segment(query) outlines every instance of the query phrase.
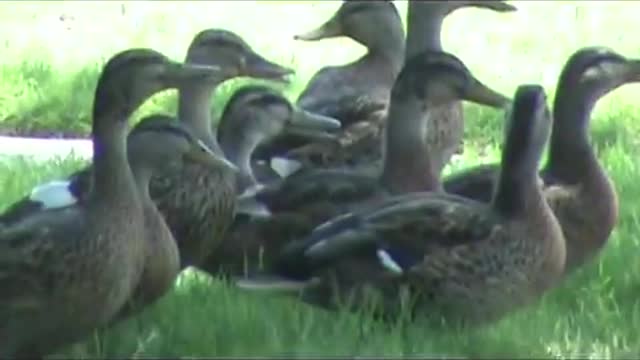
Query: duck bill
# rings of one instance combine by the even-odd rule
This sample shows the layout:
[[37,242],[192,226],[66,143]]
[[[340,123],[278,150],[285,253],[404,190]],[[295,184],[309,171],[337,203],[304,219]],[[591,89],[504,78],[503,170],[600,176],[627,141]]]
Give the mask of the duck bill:
[[495,0],[472,0],[468,1],[460,1],[442,2],[450,6],[449,12],[457,9],[467,7],[471,7],[482,8],[499,12],[513,12],[517,10],[516,7],[503,1]]
[[196,81],[206,81],[216,79],[225,78],[229,76],[221,67],[213,65],[204,65],[196,64],[178,63],[176,62],[167,68],[165,72],[161,76],[162,80],[173,86],[179,87],[186,84]]
[[319,27],[306,33],[298,34],[294,36],[294,40],[311,41],[315,41],[328,38],[337,37],[343,35],[342,28],[339,21],[334,17]]
[[275,63],[268,60],[256,53],[251,53],[247,59],[242,70],[242,75],[250,77],[270,80],[285,83],[289,83],[288,76],[294,74],[294,70]]
[[491,89],[485,85],[480,82],[476,80],[472,84],[463,98],[465,100],[492,107],[495,108],[504,108],[511,103],[511,100],[507,97]]
[[299,108],[294,108],[292,116],[292,121],[289,122],[284,130],[284,134],[298,136],[312,140],[332,140],[336,138],[336,136],[330,132],[335,132],[341,128],[341,123],[336,119],[307,111]]
[[218,154],[213,151],[201,141],[199,139],[190,152],[187,153],[185,157],[190,161],[200,163],[205,166],[215,169],[224,169],[236,172],[238,171],[238,167],[222,156]]

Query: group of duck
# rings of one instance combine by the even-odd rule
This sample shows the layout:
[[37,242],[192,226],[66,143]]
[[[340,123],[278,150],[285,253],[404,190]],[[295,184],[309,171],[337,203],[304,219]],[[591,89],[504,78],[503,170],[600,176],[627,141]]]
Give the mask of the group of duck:
[[[330,310],[346,307],[355,311],[375,303],[373,314],[392,320],[405,312],[413,319],[441,319],[473,325],[493,322],[537,299],[602,250],[618,219],[616,193],[588,140],[590,113],[599,98],[626,83],[640,81],[640,61],[627,58],[604,46],[578,49],[564,64],[550,111],[544,89],[538,85],[520,85],[511,99],[487,87],[455,56],[442,50],[440,40],[443,18],[460,7],[478,7],[506,13],[517,9],[504,1],[410,2],[408,8],[406,40],[400,15],[391,1],[344,1],[332,18],[315,30],[295,37],[307,41],[346,35],[365,46],[368,52],[354,63],[320,69],[294,104],[268,85],[247,85],[235,91],[214,128],[210,110],[212,93],[222,81],[241,76],[283,83],[294,72],[259,55],[238,35],[222,29],[207,29],[196,35],[182,64],[152,49],[130,49],[116,54],[104,65],[95,90],[92,134],[94,154],[92,164],[65,179],[40,185],[0,215],[0,356],[40,358],[89,335],[94,330],[133,316],[167,293],[181,270],[190,266],[231,281],[237,287],[258,292],[290,294],[307,303]],[[454,153],[462,151],[463,100],[506,111],[501,163],[476,166],[442,179],[440,173]],[[179,89],[178,117],[161,114],[145,117],[129,131],[128,118],[149,96],[170,88]],[[539,162],[549,141],[549,159],[539,172]]]

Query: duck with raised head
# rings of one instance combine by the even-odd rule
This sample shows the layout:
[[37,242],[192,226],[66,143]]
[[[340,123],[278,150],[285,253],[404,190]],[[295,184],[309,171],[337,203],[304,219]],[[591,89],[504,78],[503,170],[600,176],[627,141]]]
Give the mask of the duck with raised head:
[[543,88],[537,85],[523,85],[517,89],[507,126],[498,185],[489,204],[439,192],[423,192],[394,196],[381,203],[337,217],[319,226],[306,238],[289,244],[267,272],[236,280],[236,286],[253,291],[273,291],[300,295],[304,302],[331,309],[342,306],[353,309],[374,305],[373,311],[389,320],[408,315],[415,320],[425,317],[438,321],[476,325],[493,321],[535,300],[556,283],[563,271],[565,258],[565,242],[560,227],[542,194],[537,173],[537,166],[548,139],[551,121]]
[[270,182],[284,177],[296,169],[280,169],[275,163],[265,167],[254,161],[252,155],[259,146],[272,140],[281,135],[293,135],[311,140],[324,139],[330,139],[335,136],[331,133],[340,128],[341,124],[338,120],[306,111],[290,103],[288,99],[270,87],[262,85],[246,85],[236,90],[227,102],[217,127],[217,134],[218,140],[227,159],[239,167],[237,190],[239,194],[245,190],[259,185],[263,182]]
[[[93,190],[83,201],[64,207],[41,210],[26,214],[0,227],[0,357],[42,357],[89,334],[97,328],[106,325],[123,306],[139,283],[144,269],[147,243],[157,238],[170,239],[171,235],[160,216],[147,196],[149,177],[158,165],[166,163],[168,159],[178,159],[187,154],[197,154],[196,159],[204,159],[201,144],[192,142],[187,146],[174,142],[152,147],[142,146],[157,144],[158,137],[140,134],[140,142],[136,141],[136,154],[128,162],[126,145],[129,116],[150,96],[165,89],[179,87],[186,81],[209,76],[214,72],[212,67],[195,67],[174,62],[158,52],[148,49],[133,49],[118,53],[106,63],[97,84],[93,108]],[[149,227],[150,222],[160,226]]]
[[[376,123],[359,123],[345,130],[339,146],[334,142],[319,142],[292,150],[284,155],[284,159],[308,163],[331,166],[342,165],[355,166],[367,169],[375,168],[381,162],[382,154],[378,145],[381,134],[383,121]],[[507,12],[516,11],[515,7],[502,1],[486,0],[454,1],[412,1],[408,5],[407,38],[405,50],[405,60],[425,50],[442,51],[441,38],[443,20],[457,9],[472,7],[488,9],[498,12]],[[463,113],[461,103],[456,102],[430,111],[429,131],[427,141],[434,171],[440,173],[453,154],[462,149],[463,124]],[[325,163],[318,163],[319,159]]]
[[[305,110],[340,120],[344,129],[351,128],[351,132],[363,130],[368,131],[366,123],[381,124],[385,119],[391,88],[404,62],[405,42],[402,20],[392,1],[359,1],[349,0],[344,2],[331,18],[316,29],[295,36],[296,40],[311,41],[346,36],[366,47],[367,51],[361,58],[345,65],[323,67],[313,76],[299,96],[296,105]],[[275,155],[280,155],[309,142],[292,136],[283,136],[268,147],[262,147],[260,157],[269,157]],[[315,165],[324,165],[321,160],[315,161]],[[332,147],[335,141],[331,141],[329,147]],[[323,149],[326,142],[320,142]],[[346,133],[345,139],[352,137]],[[365,126],[358,125],[350,127],[357,123]]]
[[[211,171],[203,167],[189,164],[184,165],[161,174],[153,179],[150,187],[152,198],[165,218],[178,243],[181,259],[181,268],[201,263],[215,248],[222,240],[234,217],[236,192],[236,183],[235,174],[229,170]],[[235,76],[246,76],[286,82],[285,77],[293,73],[292,70],[269,61],[258,54],[239,36],[229,31],[217,29],[202,31],[197,35],[188,51],[187,61],[207,65],[217,65],[225,69],[235,69]],[[190,84],[191,86],[180,88],[178,118],[201,140],[219,154],[223,155],[212,128],[210,110],[211,94],[216,84],[202,86]]]
[[[246,235],[236,237],[238,256],[227,257],[227,262],[235,262],[236,269],[243,269],[242,261],[246,256],[249,269],[260,263],[258,254],[267,262],[278,252],[281,245],[296,238],[305,236],[317,225],[343,213],[393,194],[421,191],[439,190],[439,177],[433,173],[428,157],[415,155],[427,153],[424,134],[428,129],[429,109],[460,99],[472,101],[494,107],[504,107],[509,103],[509,99],[489,89],[473,76],[462,62],[454,56],[443,52],[426,51],[407,63],[393,86],[385,141],[379,145],[385,147],[385,162],[381,173],[373,175],[354,170],[341,169],[337,170],[323,169],[294,174],[278,182],[267,184],[250,197],[256,205],[252,208],[266,210],[236,227],[235,231]],[[246,249],[247,254],[243,255],[241,249]],[[242,201],[250,202],[249,198]]]
[[[215,171],[236,171],[237,167],[222,156],[215,153],[186,129],[180,122],[176,122],[173,117],[166,115],[153,115],[143,118],[129,133],[127,141],[129,158],[132,166],[139,162],[138,158],[154,160],[154,172],[158,172],[179,164],[187,163],[196,164],[208,167]],[[142,178],[145,201],[145,211],[152,214],[147,216],[145,224],[149,232],[157,235],[148,238],[146,246],[144,267],[141,279],[129,300],[113,320],[117,321],[131,316],[141,311],[156,301],[171,289],[180,270],[179,250],[170,230],[156,207],[152,203],[148,189],[148,184],[152,174],[150,172],[135,177]]]
[[[165,218],[178,244],[182,268],[199,263],[208,256],[221,240],[224,233],[233,220],[236,194],[234,172],[227,168],[213,169],[192,163],[177,163],[152,177],[150,188],[152,198]],[[221,73],[217,76],[182,84],[179,89],[178,118],[185,128],[215,152],[222,155],[212,124],[210,105],[213,91],[223,81],[238,76],[247,76],[284,82],[293,71],[269,61],[253,51],[241,37],[230,31],[218,29],[206,29],[195,36],[187,52],[186,62],[221,67]],[[45,198],[48,206],[60,206],[75,202],[89,192],[91,179],[91,166],[71,175],[69,181],[57,181],[43,186],[15,206],[29,211],[34,208],[43,208]],[[55,199],[67,199],[57,203]]]
[[[407,23],[406,56],[408,58],[425,50],[442,50],[442,29],[443,23],[447,16],[460,9],[471,7],[490,10],[501,13],[516,11],[516,7],[500,0],[436,1],[427,1],[409,0],[407,11]],[[439,174],[455,153],[461,153],[463,149],[464,115],[461,102],[456,102],[434,111],[430,123],[431,129],[428,135],[429,153],[432,158],[434,169]]]
[[[567,243],[567,274],[596,256],[605,245],[617,222],[618,216],[618,202],[615,189],[589,142],[588,132],[592,109],[600,98],[623,85],[640,81],[640,60],[626,58],[613,50],[605,47],[586,47],[578,50],[569,58],[563,69],[558,82],[553,107],[554,118],[548,159],[540,174],[543,181],[545,196],[563,228]],[[449,192],[488,203],[500,169],[497,164],[486,164],[452,175],[444,180],[444,187]]]

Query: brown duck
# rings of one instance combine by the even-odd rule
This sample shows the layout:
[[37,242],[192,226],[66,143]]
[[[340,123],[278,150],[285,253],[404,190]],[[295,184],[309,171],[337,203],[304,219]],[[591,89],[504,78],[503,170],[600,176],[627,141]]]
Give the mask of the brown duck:
[[[147,49],[134,49],[118,53],[107,62],[98,81],[93,107],[94,186],[92,192],[80,202],[64,207],[34,211],[0,225],[0,357],[39,358],[88,335],[96,328],[106,325],[123,306],[139,283],[145,266],[145,246],[156,239],[173,240],[158,211],[149,211],[154,206],[146,195],[150,174],[159,166],[188,154],[196,154],[196,158],[203,159],[211,155],[203,156],[201,143],[168,143],[163,147],[147,147],[135,141],[136,151],[129,164],[126,154],[127,119],[148,97],[162,90],[181,86],[184,82],[212,75],[212,68],[194,67],[173,62],[158,52]],[[157,144],[159,138],[140,134],[146,145]]]
[[555,285],[562,274],[565,258],[564,239],[559,225],[543,196],[537,176],[537,166],[548,139],[551,121],[543,88],[536,85],[523,85],[516,90],[512,112],[508,121],[498,184],[490,204],[438,192],[420,192],[391,197],[378,204],[339,216],[319,226],[307,237],[287,245],[265,276],[257,274],[244,279],[237,279],[235,284],[245,289],[300,294],[303,301],[331,309],[344,306],[353,309],[368,309],[391,320],[407,314],[415,320],[423,318],[472,325],[493,321],[536,300],[547,290]]
[[[285,158],[298,161],[304,164],[328,166],[337,166],[346,165],[370,170],[379,166],[382,156],[379,145],[383,121],[367,123],[361,122],[348,127],[337,143],[325,141],[293,150],[285,155]],[[442,24],[446,16],[458,9],[469,7],[483,8],[499,12],[507,12],[516,11],[515,7],[504,2],[491,0],[453,1],[412,1],[408,3],[406,58],[426,50],[442,51],[441,38]],[[435,172],[440,173],[453,154],[462,150],[463,123],[462,105],[459,101],[430,111],[430,129],[427,140],[432,163]],[[321,89],[329,94],[335,94],[335,89]],[[384,120],[386,114],[383,110],[380,120]]]
[[[560,223],[567,241],[567,272],[570,272],[596,256],[606,243],[618,219],[618,200],[613,184],[598,161],[595,153],[588,140],[588,130],[592,110],[598,99],[625,84],[640,81],[640,61],[626,58],[610,49],[601,47],[586,47],[577,51],[568,59],[559,78],[553,108],[555,121],[553,126],[548,160],[540,174],[544,182],[544,194]],[[491,164],[470,169],[446,178],[443,185],[448,192],[483,201],[488,202],[499,172],[499,165]]]
[[[342,136],[341,142],[347,142],[360,131],[368,131],[368,123],[380,124],[385,120],[390,91],[404,61],[405,44],[402,20],[394,4],[390,1],[351,1],[344,1],[336,13],[317,29],[295,36],[297,40],[312,41],[343,36],[349,37],[367,48],[367,53],[357,60],[345,65],[324,67],[313,76],[299,96],[296,105],[305,110],[340,120],[344,129],[352,128]],[[276,155],[282,155],[294,148],[304,145],[309,142],[293,136],[283,136],[268,147],[262,147],[257,156],[267,160]],[[330,160],[329,155],[317,157],[315,147],[299,154],[308,153],[309,159],[302,161],[318,166],[326,166]],[[317,145],[322,153],[328,151],[336,145],[333,140],[329,143],[321,142]]]
[[[181,268],[197,264],[207,257],[222,239],[224,233],[233,220],[236,193],[234,172],[228,168],[213,169],[195,163],[177,163],[152,177],[150,188],[151,196],[170,227],[180,250]],[[292,71],[271,62],[258,55],[239,36],[226,30],[208,29],[197,34],[187,52],[186,62],[220,67],[222,72],[218,76],[182,84],[179,89],[178,118],[184,127],[211,149],[222,156],[222,152],[215,136],[215,130],[212,126],[210,105],[213,91],[224,80],[238,76],[249,76],[282,81]],[[91,185],[91,166],[71,175],[69,187],[72,196],[70,200],[74,201],[88,193]],[[33,193],[30,198],[24,199],[15,206],[28,209],[41,207]],[[12,210],[11,216],[18,213]]]
[[474,77],[462,62],[454,56],[443,52],[426,51],[406,65],[394,84],[385,143],[385,161],[382,172],[374,176],[354,170],[335,170],[321,169],[292,175],[279,182],[266,185],[251,197],[256,204],[253,208],[267,209],[271,214],[266,216],[263,212],[256,217],[247,216],[242,224],[234,227],[234,231],[230,235],[237,243],[237,255],[226,257],[227,263],[233,263],[235,273],[243,268],[243,259],[247,258],[247,267],[256,268],[262,256],[268,261],[278,252],[279,246],[291,240],[306,235],[317,225],[352,209],[394,194],[425,190],[439,189],[439,179],[432,171],[428,158],[415,156],[427,152],[424,134],[427,130],[428,110],[459,99],[472,101],[495,107],[502,107],[510,102],[507,98],[489,89]]

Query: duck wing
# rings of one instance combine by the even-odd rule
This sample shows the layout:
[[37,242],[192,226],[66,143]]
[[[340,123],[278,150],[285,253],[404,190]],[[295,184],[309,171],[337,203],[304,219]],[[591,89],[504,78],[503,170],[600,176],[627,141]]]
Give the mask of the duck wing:
[[386,109],[388,102],[388,95],[381,91],[376,91],[370,86],[363,86],[357,77],[333,68],[327,68],[320,71],[309,80],[309,85],[300,96],[297,102],[298,106],[308,111],[339,119],[345,127],[355,122],[365,120],[375,113]]
[[32,191],[30,195],[22,198],[6,209],[0,216],[0,228],[12,225],[36,213],[49,209],[63,208],[77,203],[86,198],[91,189],[92,179],[91,167],[86,167],[72,174],[65,180],[60,180],[52,181],[36,186]]
[[285,274],[291,271],[291,277],[295,279],[309,278],[318,270],[349,257],[357,257],[366,254],[377,257],[383,268],[396,273],[406,272],[424,262],[426,258],[436,254],[452,254],[471,244],[477,243],[492,236],[498,221],[487,209],[487,205],[452,195],[428,193],[415,193],[391,198],[373,209],[345,214],[325,223],[317,228],[304,240],[292,243],[283,249],[281,257],[276,263],[276,273]]

